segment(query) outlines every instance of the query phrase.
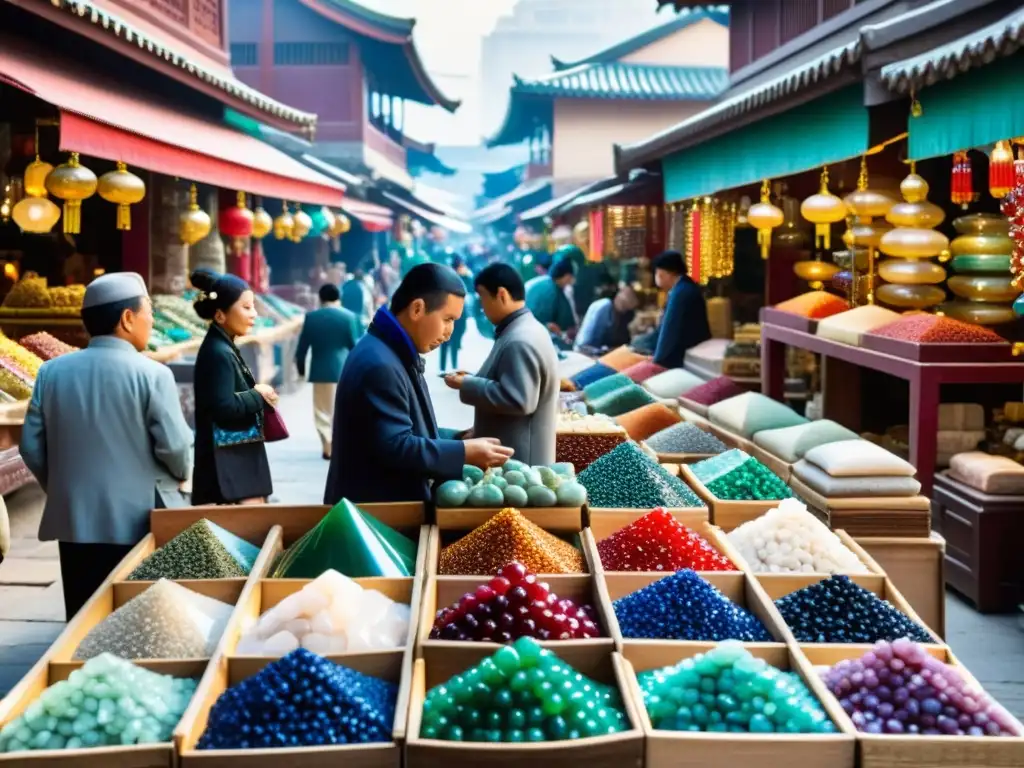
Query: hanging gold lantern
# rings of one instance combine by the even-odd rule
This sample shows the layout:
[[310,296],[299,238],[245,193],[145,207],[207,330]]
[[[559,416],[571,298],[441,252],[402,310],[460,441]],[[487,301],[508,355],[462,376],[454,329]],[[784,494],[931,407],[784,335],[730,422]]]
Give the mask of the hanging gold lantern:
[[323,217],[324,229],[323,231],[329,236],[333,237],[333,232],[337,225],[337,219],[335,214],[331,209],[324,205],[320,210]]
[[51,232],[62,214],[60,208],[45,196],[37,197],[31,196],[24,198],[14,206],[11,215],[15,222],[23,232],[33,234],[43,234]]
[[815,224],[816,244],[828,251],[831,246],[831,240],[830,235],[831,225],[845,219],[847,212],[846,206],[841,199],[830,192],[828,188],[829,176],[827,166],[822,170],[820,191],[806,199],[801,205],[801,214],[807,220]]
[[347,233],[351,230],[351,221],[346,214],[339,212],[335,214],[335,223],[331,230],[331,237],[339,237]]
[[67,162],[55,168],[46,178],[45,184],[48,192],[54,196],[64,201],[63,220],[63,229],[66,234],[78,234],[81,230],[81,202],[95,194],[98,184],[98,180],[94,173],[80,164],[78,153],[72,152]]
[[815,290],[821,290],[825,282],[831,280],[840,270],[838,266],[832,263],[815,260],[804,260],[795,263],[793,268],[797,277],[808,282],[810,287]]
[[273,229],[274,225],[274,221],[267,211],[261,206],[257,206],[253,212],[253,226],[252,237],[256,239],[261,239],[268,235]]
[[287,202],[282,202],[282,213],[273,221],[273,230],[275,239],[280,240],[291,238],[294,226],[294,219],[289,209]]
[[313,222],[310,216],[299,207],[293,215],[293,226],[291,232],[291,238],[293,242],[299,242],[308,235],[313,226]]
[[[866,249],[866,263],[867,303],[874,303],[875,267],[875,257],[882,238],[892,227],[889,223],[872,221],[877,217],[885,217],[897,203],[886,194],[868,188],[868,172],[866,156],[862,156],[859,176],[856,190],[844,198],[844,202],[854,218],[843,237],[844,243],[851,249],[857,248]],[[856,266],[851,269],[855,287],[858,280]]]
[[204,239],[210,233],[212,226],[211,217],[201,209],[198,203],[198,188],[193,183],[190,187],[190,201],[187,210],[182,213],[179,219],[179,236],[183,243],[190,246],[195,244]]
[[98,193],[102,199],[117,205],[117,229],[126,231],[131,229],[130,206],[139,202],[144,199],[146,192],[145,184],[142,179],[128,171],[125,163],[119,161],[115,170],[107,173],[99,178],[97,187]]
[[37,152],[35,160],[26,167],[24,174],[23,188],[26,196],[31,197],[47,197],[46,180],[47,176],[54,170],[53,166],[47,162],[41,161],[40,157]]
[[761,249],[761,256],[764,260],[768,258],[771,241],[772,230],[784,222],[784,212],[770,202],[770,183],[766,178],[762,184],[760,202],[749,207],[746,213],[746,222],[757,230],[758,243]]

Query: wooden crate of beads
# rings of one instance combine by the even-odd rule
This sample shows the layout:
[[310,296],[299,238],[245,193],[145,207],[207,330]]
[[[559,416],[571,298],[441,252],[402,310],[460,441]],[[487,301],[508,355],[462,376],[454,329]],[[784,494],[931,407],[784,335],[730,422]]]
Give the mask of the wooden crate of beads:
[[620,444],[628,441],[628,435],[622,429],[599,432],[572,429],[570,425],[561,425],[556,435],[556,462],[572,462],[577,473],[581,472],[591,463],[612,450]]
[[778,506],[778,500],[746,500],[740,501],[720,499],[710,492],[687,465],[681,465],[679,469],[681,477],[710,508],[710,521],[727,533],[737,527],[759,517],[768,511]]
[[[758,571],[748,564],[730,539],[728,535],[722,534],[723,543],[728,546],[727,553],[731,557],[735,556],[745,563],[743,569],[755,576],[763,585],[777,579],[782,579],[784,583],[787,578],[794,575],[802,577],[813,577],[819,580],[828,579],[834,573],[822,571],[802,573],[777,573],[766,571]],[[832,531],[843,545],[847,547],[854,554],[870,575],[875,576],[885,576],[885,572],[865,553],[845,531],[841,530]],[[847,574],[852,576],[865,574]]]
[[[1024,737],[994,737],[903,735],[878,735],[858,732],[840,705],[838,717],[842,722],[843,727],[856,733],[858,752],[858,768],[891,768],[898,766],[909,768],[1020,768],[1024,763]],[[864,654],[860,647],[832,646],[799,646],[797,653],[800,666],[819,680],[828,669],[841,661],[860,658]],[[983,687],[946,647],[937,658],[955,668],[967,682],[978,689]],[[826,689],[826,696],[838,706],[838,700]],[[1024,728],[1018,721],[1017,728]]]
[[630,729],[616,734],[570,740],[529,743],[507,743],[459,742],[423,738],[421,734],[422,711],[427,692],[472,666],[480,659],[450,657],[447,664],[429,664],[423,659],[417,660],[413,669],[405,768],[480,768],[509,768],[576,765],[585,765],[589,768],[640,768],[644,761],[644,743],[638,712],[629,689],[627,667],[620,655],[608,652],[590,666],[575,667],[578,672],[603,684],[615,684],[619,689]]
[[[525,518],[549,531],[559,533],[578,533],[584,525],[584,507],[523,507],[518,509]],[[436,513],[437,525],[440,530],[471,530],[482,525],[499,512],[501,508],[437,508]]]
[[383,655],[356,655],[333,660],[359,672],[394,683],[398,686],[397,700],[391,741],[385,742],[347,745],[262,749],[197,750],[198,741],[206,729],[212,707],[229,686],[237,685],[260,671],[271,659],[253,660],[221,656],[214,660],[201,682],[193,702],[187,710],[174,734],[180,768],[282,768],[333,768],[341,764],[348,768],[400,768],[402,764],[402,749],[408,720],[411,673],[411,653]]
[[[472,592],[479,586],[488,582],[488,577],[438,576],[428,579],[422,601],[418,625],[417,658],[425,658],[430,665],[438,662],[438,657],[450,655],[463,659],[469,650],[476,654],[479,649],[483,656],[490,655],[501,646],[496,642],[455,641],[429,638],[438,610],[455,603],[465,594]],[[541,641],[541,645],[550,649],[574,667],[587,663],[588,659],[604,657],[614,649],[614,643],[608,628],[609,622],[602,610],[605,604],[600,595],[599,577],[595,575],[551,575],[542,579],[558,597],[572,600],[578,605],[591,604],[596,612],[596,620],[603,636],[590,639],[558,640]]]
[[[610,632],[615,641],[616,649],[631,661],[637,658],[653,660],[652,666],[664,666],[674,662],[670,660],[661,664],[658,660],[683,658],[682,649],[696,649],[697,653],[715,646],[715,641],[699,641],[656,639],[633,639],[623,637],[613,606],[614,602],[671,575],[663,573],[647,573],[607,572],[602,574],[603,589],[602,598],[607,601],[601,612],[608,618]],[[760,620],[773,638],[773,642],[743,643],[749,649],[779,650],[786,644],[793,644],[795,640],[772,601],[753,577],[741,572],[704,572],[699,575],[720,591],[731,602],[749,611]]]
[[856,747],[852,724],[844,718],[837,702],[828,693],[821,681],[809,671],[797,654],[786,646],[762,647],[744,646],[756,657],[779,669],[797,673],[815,696],[838,730],[832,734],[728,733],[672,731],[653,728],[636,674],[675,664],[709,650],[712,644],[703,647],[675,647],[672,654],[636,652],[626,659],[630,687],[645,739],[645,768],[704,768],[722,765],[756,765],[762,768],[787,768],[796,764],[802,768],[854,768]]
[[[626,526],[649,513],[651,509],[633,508],[605,508],[587,507],[589,527],[594,531],[595,538],[599,540],[619,529]],[[691,508],[664,508],[672,517],[687,527],[697,527],[708,522],[711,513],[707,507],[693,507]]]
[[930,532],[930,500],[923,496],[895,497],[827,498],[811,488],[794,475],[790,478],[789,483],[794,493],[807,503],[808,509],[814,513],[831,528],[842,528],[855,538],[875,536],[910,537],[914,538],[927,537]]
[[[889,603],[899,611],[924,629],[931,638],[931,642],[921,644],[933,655],[940,659],[946,646],[942,639],[928,626],[885,575],[873,574],[849,574],[848,578],[854,583]],[[774,601],[829,578],[826,574],[757,574],[755,577],[770,599]],[[864,653],[871,648],[871,644],[808,643],[797,640],[800,646],[836,645],[843,647],[853,646],[860,647]]]

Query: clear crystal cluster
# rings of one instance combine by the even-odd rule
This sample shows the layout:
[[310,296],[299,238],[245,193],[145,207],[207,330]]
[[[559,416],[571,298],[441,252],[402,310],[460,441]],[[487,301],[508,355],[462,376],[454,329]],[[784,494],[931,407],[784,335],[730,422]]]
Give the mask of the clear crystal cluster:
[[410,606],[392,600],[379,591],[364,588],[352,579],[333,570],[329,570],[264,613],[252,627],[243,633],[236,650],[236,654],[281,657],[300,647],[319,655],[403,647],[407,643],[410,626]]

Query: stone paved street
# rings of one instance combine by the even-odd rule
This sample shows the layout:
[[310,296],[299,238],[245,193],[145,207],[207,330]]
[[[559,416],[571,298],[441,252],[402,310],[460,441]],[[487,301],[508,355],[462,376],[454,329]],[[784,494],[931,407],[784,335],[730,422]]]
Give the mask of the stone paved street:
[[[33,485],[6,499],[11,515],[13,545],[10,558],[0,565],[0,694],[5,693],[42,653],[64,626],[56,543],[41,543],[35,538],[44,494]],[[1024,715],[1024,634],[1017,616],[980,616],[954,595],[947,598],[947,638],[954,652],[989,692],[1019,717]],[[328,464],[322,460],[313,425],[311,389],[307,387],[283,399],[282,412],[293,438],[269,447],[277,500],[282,503],[320,504]],[[470,426],[473,413],[459,402],[457,393],[447,389],[439,377],[437,353],[428,358],[427,373],[440,425],[461,429]],[[460,359],[460,368],[474,370],[487,354],[490,343],[477,334],[471,322]]]

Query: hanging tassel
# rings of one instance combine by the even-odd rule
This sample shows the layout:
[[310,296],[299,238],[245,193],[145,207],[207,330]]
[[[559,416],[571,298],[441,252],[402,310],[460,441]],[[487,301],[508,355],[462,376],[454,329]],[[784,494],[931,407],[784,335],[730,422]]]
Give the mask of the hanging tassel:
[[117,206],[116,223],[116,229],[123,231],[131,231],[131,208],[129,204],[120,204]]

